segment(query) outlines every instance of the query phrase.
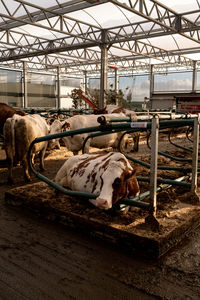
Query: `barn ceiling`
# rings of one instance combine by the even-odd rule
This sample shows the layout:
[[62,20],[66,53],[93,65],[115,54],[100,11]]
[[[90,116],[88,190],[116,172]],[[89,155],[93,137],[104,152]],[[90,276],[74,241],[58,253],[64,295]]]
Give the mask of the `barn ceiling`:
[[21,68],[25,61],[28,68],[38,70],[56,70],[58,66],[61,71],[67,73],[99,70],[101,66],[101,50],[105,45],[108,50],[108,64],[116,66],[120,69],[148,68],[150,64],[171,64],[185,66],[189,68],[193,66],[195,61],[200,59],[200,5],[198,0],[167,0],[168,7],[163,3],[167,1],[143,0],[89,0],[85,1],[79,0],[43,0],[39,1],[29,0],[0,0],[0,65]]

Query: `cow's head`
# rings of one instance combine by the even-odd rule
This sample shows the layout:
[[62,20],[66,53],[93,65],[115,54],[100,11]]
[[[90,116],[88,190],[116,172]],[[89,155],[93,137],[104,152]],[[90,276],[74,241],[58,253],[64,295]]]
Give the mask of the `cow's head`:
[[122,198],[133,197],[138,196],[140,191],[138,182],[136,176],[136,170],[131,170],[127,168],[124,168],[124,164],[118,161],[116,162],[111,162],[107,169],[101,177],[102,183],[102,188],[99,197],[96,198],[96,203],[97,207],[101,208],[106,210],[112,208],[112,205]]
[[[56,134],[64,131],[63,127],[64,127],[66,122],[65,121],[61,122],[61,121],[57,119],[53,119],[53,122],[50,122],[50,130],[49,134]],[[49,147],[50,149],[54,149],[57,145],[59,148],[59,145],[58,140],[60,139],[53,139],[49,141]]]

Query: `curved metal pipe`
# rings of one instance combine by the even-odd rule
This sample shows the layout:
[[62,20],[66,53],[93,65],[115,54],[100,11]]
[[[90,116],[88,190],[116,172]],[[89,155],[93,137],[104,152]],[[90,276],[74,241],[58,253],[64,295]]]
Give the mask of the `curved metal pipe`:
[[[85,139],[82,146],[82,153],[85,153],[85,146],[87,142],[90,138],[92,138],[105,135],[110,134],[122,132],[122,130],[116,130],[114,131],[99,132],[92,134],[91,134],[85,138]],[[144,129],[130,129],[123,133],[121,137],[120,138],[118,146],[118,150],[122,153],[120,145],[121,145],[122,140],[124,137],[124,135],[131,133],[140,131],[144,131]]]
[[169,131],[168,138],[169,142],[174,146],[178,148],[182,149],[189,152],[193,152],[194,151],[190,148],[185,147],[181,145],[176,144],[173,142],[172,141],[171,137],[172,131]]
[[[97,132],[96,134],[99,135],[106,134],[110,134],[114,132],[109,129],[111,128],[117,131],[123,131],[131,128],[131,123],[129,124],[120,124],[112,125],[108,127],[104,126],[99,126],[91,127],[64,132],[58,134],[54,134],[47,136],[40,137],[35,139],[31,144],[28,151],[28,160],[29,166],[32,172],[40,179],[54,188],[60,191],[65,194],[72,196],[83,197],[91,199],[95,199],[99,195],[94,194],[75,191],[68,190],[49,179],[38,172],[36,170],[32,164],[31,154],[34,144],[43,141],[47,141],[56,138],[75,135],[75,134],[79,134],[91,132]],[[122,199],[120,200],[122,204],[144,207],[148,208],[150,205],[147,203],[141,203],[141,197],[136,197],[132,199]],[[186,169],[182,168],[171,168],[164,166],[164,169],[171,169],[186,172]],[[151,123],[147,123],[146,128],[147,129],[151,128]],[[129,160],[135,161],[133,158],[126,156]],[[163,127],[170,126],[166,124],[162,124]],[[164,188],[158,187],[158,192]],[[146,164],[150,169],[150,165],[143,162],[141,163]],[[170,186],[169,184],[165,184],[166,188]],[[163,168],[162,166],[158,166],[159,169]],[[144,195],[147,196],[148,192]],[[99,131],[105,131],[103,132],[98,132]],[[139,160],[136,162],[139,163]],[[172,124],[169,125],[173,126]],[[180,125],[183,126],[185,125]]]
[[[177,186],[184,186],[189,188],[191,187],[191,183],[184,182],[182,181],[178,181],[175,179],[176,180],[168,179],[164,179],[158,178],[157,181],[157,183],[174,185]],[[145,182],[149,182],[150,180],[150,178],[148,177],[138,177],[137,175],[137,180],[140,181]],[[180,177],[184,180],[191,178],[189,177],[191,176],[187,175],[183,177]]]
[[[32,149],[36,141],[34,140],[31,144],[29,148],[28,155],[28,160],[29,166],[31,170],[35,175],[37,178],[43,181],[49,185],[57,190],[58,190],[66,195],[76,197],[83,197],[89,199],[96,199],[98,196],[98,194],[88,193],[83,192],[75,191],[68,190],[62,186],[61,186],[56,183],[38,172],[37,172],[32,163],[31,154]],[[148,209],[150,204],[140,201],[145,198],[141,197],[136,197],[132,199],[123,199],[119,200],[124,202],[122,204],[135,206]]]
[[189,141],[192,142],[194,141],[189,137],[189,134],[191,130],[191,127],[193,130],[193,127],[191,126],[189,126],[186,132],[186,136]]
[[[168,139],[173,146],[174,144],[174,146],[184,150],[192,153],[193,151],[193,149],[186,147],[184,147],[184,146],[173,143],[171,139],[171,132],[169,132]],[[200,152],[197,153],[200,155]],[[189,141],[194,142],[192,140]]]
[[[165,157],[170,158],[172,160],[178,161],[181,162],[192,162],[192,159],[187,158],[183,158],[175,157],[171,155],[164,152],[162,152],[158,151],[158,154]],[[150,137],[150,133],[147,137],[147,145],[150,150],[151,148],[149,142]],[[180,146],[180,148],[184,149],[186,147]],[[172,143],[172,145],[176,146],[176,145]],[[192,152],[193,152],[193,150],[189,151]],[[200,158],[198,161],[200,162]],[[178,145],[177,146],[178,148]]]
[[114,131],[109,131],[101,132],[93,133],[86,137],[83,143],[82,147],[81,151],[82,149],[82,153],[85,153],[85,146],[87,142],[90,138],[99,137],[97,136],[102,136],[110,134],[117,133],[121,132],[121,130],[116,130]]
[[[158,169],[161,170],[172,170],[181,172],[186,173],[184,174],[190,173],[192,172],[192,168],[185,167],[181,167],[165,166],[158,166]],[[150,169],[150,164],[147,163],[140,160],[134,158],[127,155],[125,155],[128,160],[129,158],[129,160],[134,162],[135,163],[139,164],[149,169]],[[198,172],[200,172],[200,168],[199,167]]]
[[[142,207],[138,205],[137,206],[137,201],[138,202],[144,199],[149,196],[150,196],[150,191],[148,191],[143,193],[139,196],[134,198],[134,206],[138,207]],[[169,188],[173,185],[168,183],[166,184],[162,184],[159,186],[157,188],[156,192],[161,192],[161,191]],[[122,199],[117,202],[119,205],[122,204],[130,205],[132,204],[131,199]],[[186,179],[187,176],[183,176],[181,177],[176,179],[176,181],[178,186],[178,182],[180,183],[181,181]],[[148,203],[142,202],[146,204],[146,207],[145,206],[141,208],[149,208],[150,208],[150,204]],[[174,181],[173,183],[175,184]]]

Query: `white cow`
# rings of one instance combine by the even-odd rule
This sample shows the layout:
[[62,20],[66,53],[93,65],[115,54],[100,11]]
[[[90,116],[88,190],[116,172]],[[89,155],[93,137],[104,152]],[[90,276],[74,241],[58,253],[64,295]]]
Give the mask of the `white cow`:
[[136,170],[132,168],[130,164],[124,155],[118,152],[111,152],[107,154],[84,154],[70,157],[63,165],[57,173],[55,180],[56,183],[72,190],[97,194],[99,195],[96,200],[90,199],[91,203],[100,208],[106,210],[112,208],[112,205],[122,198],[133,197],[137,196],[139,193],[139,187],[136,176]]
[[[60,133],[62,130],[63,132],[63,124],[67,123],[65,122],[67,121],[61,121],[57,119],[51,119],[51,121],[47,120],[47,122],[50,126],[51,130],[50,131],[51,134]],[[60,149],[60,144],[59,139],[60,138],[56,139],[49,140],[48,147],[48,148],[52,150],[53,149],[58,148],[56,149]]]
[[[70,118],[65,122],[65,126],[63,126],[65,130],[74,130],[82,128],[91,127],[100,125],[97,121],[97,115],[93,114],[91,115],[76,115]],[[89,153],[89,147],[91,146],[99,148],[104,148],[108,147],[117,148],[118,146],[119,140],[122,134],[122,132],[120,133],[114,133],[93,138],[88,140],[85,146],[85,153]],[[78,151],[82,149],[82,147],[84,140],[92,133],[86,133],[84,134],[80,134],[63,138],[64,143],[68,150],[73,152],[74,155],[78,154]],[[120,118],[126,115],[122,114],[106,114],[105,117],[114,118]]]
[[[47,124],[45,119],[39,115],[33,114],[34,115],[19,116],[15,115],[11,118],[7,119],[4,125],[3,131],[4,137],[4,142],[8,163],[8,182],[12,183],[13,179],[12,172],[13,166],[20,162],[22,163],[24,170],[24,174],[25,180],[30,181],[30,177],[28,169],[28,164],[27,155],[29,147],[31,143],[35,138],[48,135],[50,133],[55,133],[53,124],[51,125],[53,130],[50,130],[50,126]],[[31,155],[32,163],[34,163],[34,158],[36,154],[39,154],[40,160],[40,169],[44,171],[44,157],[47,147],[48,141],[38,143],[34,144]]]

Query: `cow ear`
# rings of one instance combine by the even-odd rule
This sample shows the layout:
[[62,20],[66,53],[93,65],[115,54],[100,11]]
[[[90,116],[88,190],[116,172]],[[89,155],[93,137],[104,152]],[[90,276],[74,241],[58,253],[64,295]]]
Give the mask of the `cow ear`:
[[55,119],[53,118],[48,118],[47,120],[47,124],[49,125],[53,125],[51,124],[53,123]]
[[63,131],[65,131],[65,130],[70,128],[70,124],[68,122],[64,122],[64,124],[62,126]]
[[131,172],[129,171],[125,173],[125,177],[124,178],[129,180],[131,178],[134,176],[135,176],[136,172],[136,169],[133,169]]
[[136,171],[138,170],[134,169],[133,168],[131,175],[131,177],[135,175],[136,175]]

